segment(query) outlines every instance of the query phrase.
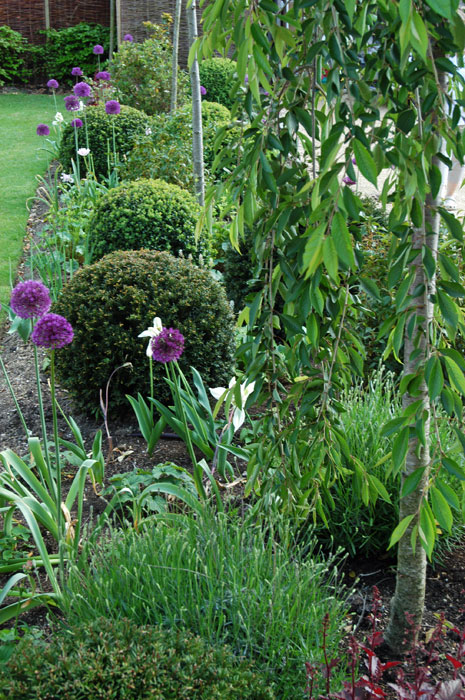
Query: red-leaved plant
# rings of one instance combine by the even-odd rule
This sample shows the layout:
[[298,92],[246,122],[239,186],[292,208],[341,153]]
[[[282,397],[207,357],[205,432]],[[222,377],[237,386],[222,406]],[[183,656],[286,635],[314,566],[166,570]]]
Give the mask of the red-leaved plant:
[[[380,597],[378,589],[374,586],[372,609],[370,614],[371,624],[371,631],[364,644],[359,643],[354,636],[350,637],[348,648],[350,663],[350,679],[344,682],[342,690],[335,693],[330,691],[330,680],[333,668],[340,663],[338,658],[328,659],[326,645],[329,614],[323,619],[323,637],[322,648],[325,662],[317,666],[306,661],[307,684],[306,689],[308,700],[383,700],[394,695],[386,690],[392,688],[398,700],[465,700],[465,628],[461,631],[446,621],[442,614],[429,637],[427,646],[417,642],[408,654],[402,669],[400,661],[382,662],[374,650],[384,642],[382,634],[376,627],[379,621]],[[431,683],[431,664],[439,659],[438,649],[440,641],[444,634],[446,627],[458,637],[455,655],[445,653],[445,658],[452,664],[453,674],[450,680]],[[325,679],[325,693],[314,697],[315,682],[319,674]],[[381,686],[385,671],[398,666],[396,682],[386,682]],[[359,662],[362,654],[366,673],[357,678]]]

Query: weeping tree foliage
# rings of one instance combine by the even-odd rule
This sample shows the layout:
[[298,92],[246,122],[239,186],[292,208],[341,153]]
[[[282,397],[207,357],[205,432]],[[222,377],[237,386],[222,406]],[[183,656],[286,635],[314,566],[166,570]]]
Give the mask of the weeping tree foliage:
[[[375,282],[364,274],[361,224],[364,204],[343,178],[357,179],[353,162],[365,178],[380,189],[380,200],[389,212],[391,242],[387,264],[393,301],[390,316],[381,324],[380,337],[386,337],[385,358],[391,353],[405,366],[400,386],[404,413],[385,426],[384,433],[395,436],[392,454],[386,458],[386,470],[402,474],[400,521],[390,543],[398,547],[398,576],[386,641],[398,652],[409,629],[404,613],[408,610],[419,625],[424,604],[426,556],[431,556],[438,527],[450,531],[454,510],[465,507],[443,477],[446,472],[465,481],[465,471],[456,458],[456,447],[465,448],[462,426],[462,398],[465,393],[465,361],[454,345],[465,329],[461,305],[465,293],[459,268],[463,245],[463,223],[441,206],[441,169],[449,165],[452,152],[463,162],[465,141],[458,126],[460,107],[452,103],[446,80],[461,82],[451,56],[462,55],[465,43],[464,17],[456,0],[299,0],[277,4],[271,0],[213,0],[203,9],[203,36],[195,42],[198,55],[208,57],[215,51],[232,54],[238,65],[236,118],[244,124],[242,141],[216,157],[229,176],[207,194],[206,218],[215,202],[229,202],[222,213],[229,220],[232,245],[240,247],[245,227],[253,231],[254,251],[260,273],[261,289],[239,318],[247,327],[247,337],[238,352],[250,378],[256,378],[269,402],[248,466],[247,493],[255,492],[262,507],[278,507],[301,525],[314,518],[325,518],[320,499],[331,501],[331,485],[343,477],[366,504],[389,498],[381,482],[366,472],[364,465],[350,454],[340,423],[340,390],[357,375],[363,376],[364,349],[357,331],[362,292],[376,300],[381,294]],[[440,445],[433,452],[430,438],[440,411],[445,411],[456,431],[457,445]]]

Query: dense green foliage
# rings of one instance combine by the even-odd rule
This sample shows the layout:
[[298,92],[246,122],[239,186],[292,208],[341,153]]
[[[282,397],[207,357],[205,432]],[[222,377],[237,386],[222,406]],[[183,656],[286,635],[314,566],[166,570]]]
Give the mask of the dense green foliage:
[[[161,112],[169,112],[170,104],[171,76],[172,70],[172,48],[169,36],[168,27],[144,23],[151,32],[151,36],[142,43],[130,42],[123,42],[115,56],[112,65],[112,83],[117,89],[120,98],[123,103],[141,110],[151,115]],[[182,105],[188,92],[189,80],[187,75],[184,71],[178,70],[178,104]]]
[[[123,171],[124,176],[134,180],[141,177],[161,178],[168,182],[179,185],[194,192],[193,160],[192,155],[192,105],[188,104],[180,108],[172,115],[160,114],[153,118],[151,125],[152,134],[146,134],[139,138],[129,156]],[[231,118],[229,110],[221,104],[204,101],[202,105],[202,113],[204,160],[207,171],[211,169],[216,152],[221,144],[233,138],[233,130],[228,128]],[[215,143],[220,128],[226,128],[220,143]]]
[[0,86],[6,83],[20,83],[25,81],[28,77],[25,69],[25,55],[27,51],[27,40],[18,32],[5,25],[0,26]]
[[231,109],[234,102],[234,98],[230,96],[231,87],[237,70],[236,62],[227,58],[215,57],[200,61],[199,68],[200,83],[206,90],[206,99],[213,102],[217,102]]
[[[134,108],[122,105],[119,115],[108,115],[103,106],[91,107],[87,108],[84,115],[86,126],[77,129],[78,141],[78,148],[90,148],[95,173],[98,177],[107,176],[113,168],[114,158],[113,139],[114,135],[117,158],[121,161],[131,149],[137,137],[144,133],[151,121],[146,114]],[[59,153],[59,158],[65,171],[69,171],[71,167],[71,160],[76,160],[75,131],[71,125],[67,125],[64,129]],[[80,158],[81,176],[86,173],[86,160]]]
[[[213,280],[208,270],[200,269],[187,260],[174,257],[167,252],[147,251],[122,251],[109,254],[99,261],[80,270],[64,289],[53,311],[66,317],[72,325],[75,333],[73,343],[57,355],[57,373],[63,386],[69,390],[77,406],[88,412],[95,411],[99,404],[99,389],[104,388],[112,372],[126,362],[132,363],[132,367],[119,370],[112,379],[110,395],[111,411],[127,411],[125,394],[149,396],[149,373],[145,339],[138,339],[139,333],[151,326],[154,316],[160,316],[164,326],[179,329],[185,338],[185,349],[179,363],[186,372],[192,364],[199,370],[207,386],[218,386],[229,380],[231,373],[233,346],[233,316],[221,285]],[[162,401],[169,401],[170,393],[164,380],[165,372],[162,365],[154,362],[155,396]]]
[[73,26],[59,29],[51,29],[41,31],[45,35],[46,41],[38,52],[38,60],[47,79],[53,78],[62,83],[72,84],[74,80],[71,74],[71,69],[76,66],[80,67],[85,75],[92,77],[99,69],[98,56],[94,55],[92,50],[95,45],[99,44],[103,46],[105,52],[99,59],[104,60],[108,56],[109,46],[109,29],[101,25],[82,22]]
[[0,668],[0,698],[15,700],[80,700],[84,698],[106,700],[113,698],[120,700],[165,700],[172,698],[178,700],[273,700],[275,696],[272,689],[250,664],[236,658],[226,647],[214,647],[189,632],[137,624],[125,618],[113,621],[103,618],[87,623],[78,623],[72,627],[56,626],[50,641],[25,639],[6,665]]
[[195,228],[200,212],[200,208],[193,195],[177,186],[168,184],[161,180],[148,180],[123,183],[110,191],[99,200],[89,223],[88,232],[94,260],[114,251],[146,248],[167,251],[177,256],[180,252],[186,257],[192,256],[197,262],[200,254],[205,258],[209,253],[208,238],[202,237],[197,245],[195,238]]
[[249,657],[276,685],[276,695],[281,700],[294,700],[302,695],[305,684],[305,660],[321,661],[321,621],[327,612],[330,618],[327,634],[327,648],[336,651],[339,632],[346,610],[346,593],[338,581],[334,557],[321,558],[311,547],[305,554],[290,542],[283,546],[277,542],[273,531],[251,522],[247,523],[207,510],[198,518],[179,515],[160,516],[142,532],[113,533],[111,540],[91,548],[85,559],[88,563],[83,571],[72,570],[68,579],[64,607],[68,621],[74,623],[106,617],[112,619],[129,616],[135,625],[164,624],[173,628],[185,628],[214,644],[228,643],[236,655]]

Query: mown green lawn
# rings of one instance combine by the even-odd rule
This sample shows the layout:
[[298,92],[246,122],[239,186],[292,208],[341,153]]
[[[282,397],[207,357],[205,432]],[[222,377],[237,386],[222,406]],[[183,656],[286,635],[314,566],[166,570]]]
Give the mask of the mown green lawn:
[[[28,216],[27,201],[34,194],[37,184],[36,175],[45,173],[51,158],[50,154],[38,148],[48,145],[45,138],[37,136],[36,128],[39,123],[46,123],[50,128],[56,111],[52,95],[35,95],[16,93],[0,95],[0,303],[8,303],[10,295],[10,283],[15,281],[17,265],[21,256],[23,239]],[[62,100],[58,99],[60,109]]]

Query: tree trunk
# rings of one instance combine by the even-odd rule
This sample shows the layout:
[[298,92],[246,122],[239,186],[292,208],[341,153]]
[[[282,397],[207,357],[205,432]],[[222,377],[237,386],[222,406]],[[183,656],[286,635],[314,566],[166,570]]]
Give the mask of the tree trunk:
[[[203,149],[203,140],[202,117],[200,85],[198,61],[196,56],[195,56],[190,67],[190,77],[192,97],[193,150],[193,159],[195,186],[197,199],[200,205],[204,206],[204,172]],[[191,47],[197,36],[196,0],[191,0],[187,7],[187,14],[189,34],[189,44]]]
[[[405,653],[416,639],[423,617],[426,582],[426,553],[417,533],[413,547],[411,537],[413,528],[419,526],[419,512],[423,499],[427,497],[428,480],[430,469],[430,427],[431,405],[427,386],[424,380],[414,397],[407,391],[403,396],[403,411],[420,399],[422,403],[422,410],[427,412],[424,431],[425,445],[421,444],[416,434],[410,436],[401,488],[407,477],[419,468],[424,468],[422,479],[413,492],[400,499],[399,522],[410,514],[415,516],[398,544],[396,587],[391,603],[390,619],[385,635],[385,641],[395,653]],[[440,219],[436,209],[438,202],[429,192],[426,197],[423,209],[423,226],[413,231],[413,248],[420,253],[410,264],[416,269],[411,291],[420,284],[424,284],[425,292],[412,300],[407,316],[404,340],[404,375],[415,374],[419,366],[425,364],[430,356],[429,331],[433,317],[433,304],[430,297],[436,292],[436,274],[429,281],[422,260],[421,250],[423,246],[430,249],[433,259],[437,261]],[[444,93],[448,87],[445,73],[438,73],[440,87]],[[411,337],[408,332],[408,322],[414,313],[417,318]],[[440,169],[442,161],[435,155],[432,163]],[[412,353],[416,348],[421,352],[412,358]],[[437,116],[433,115],[433,121],[438,122]]]
[[181,10],[182,0],[176,0],[175,12],[173,29],[172,54],[172,72],[171,95],[170,113],[173,114],[177,107],[177,96],[178,74],[178,61],[179,37]]
[[109,53],[109,59],[111,63],[114,51],[115,25],[115,0],[109,0],[110,4],[110,30]]

